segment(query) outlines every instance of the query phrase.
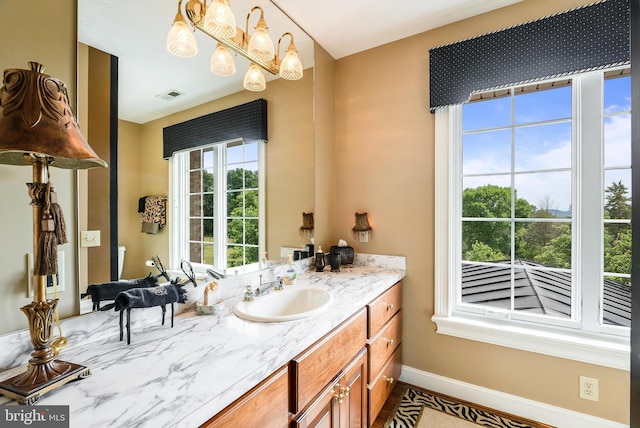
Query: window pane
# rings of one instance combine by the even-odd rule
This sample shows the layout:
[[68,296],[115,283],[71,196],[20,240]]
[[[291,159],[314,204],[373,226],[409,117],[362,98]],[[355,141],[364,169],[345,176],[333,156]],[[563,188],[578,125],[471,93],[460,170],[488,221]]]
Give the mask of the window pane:
[[233,267],[242,266],[244,263],[244,255],[243,246],[239,246],[227,245],[227,267]]
[[529,171],[565,168],[571,168],[571,130],[572,126],[571,122],[558,123],[518,128],[515,131],[515,171]]
[[485,262],[510,260],[511,256],[511,222],[482,221],[462,221],[462,259],[468,261],[476,261]]
[[214,195],[210,193],[203,195],[203,210],[201,215],[207,217],[212,217],[214,213]]
[[607,117],[604,119],[604,147],[605,167],[622,166],[631,166],[631,115],[625,114]]
[[196,150],[189,152],[189,159],[190,169],[197,169],[201,168],[201,154],[200,150]]
[[201,263],[202,261],[202,253],[201,244],[192,242],[189,245],[189,260],[192,262],[197,263]]
[[[628,223],[606,223],[604,226],[604,270],[606,273],[631,274],[631,225]],[[630,283],[628,280],[623,283]]]
[[213,192],[215,188],[214,177],[214,175],[213,170],[204,170],[203,172],[202,170],[203,187],[202,191],[205,192]]
[[247,246],[249,247],[245,247],[245,264],[257,263],[258,261],[258,247],[256,246]]
[[250,162],[244,164],[244,188],[258,188],[258,162]]
[[202,239],[202,235],[201,220],[198,218],[194,219],[190,219],[189,223],[190,239],[192,241],[201,241]]
[[202,191],[201,180],[201,171],[197,170],[198,171],[194,171],[190,172],[189,177],[189,184],[190,192],[193,193],[198,193]]
[[626,76],[617,78],[605,79],[604,84],[604,109],[605,113],[612,113],[631,110],[631,76]]
[[469,303],[503,309],[507,310],[511,309],[511,268],[499,265],[478,265],[462,263],[462,285],[461,294],[463,303]]
[[515,176],[515,185],[518,197],[523,199],[538,209],[543,209],[562,217],[569,217],[571,210],[571,171],[557,172],[533,173],[519,174]]
[[[476,187],[472,187],[475,181],[479,181],[490,177],[476,177],[468,179],[464,179],[465,188],[462,192],[462,217],[469,217],[500,218],[507,218],[511,217],[511,189],[508,185],[504,186],[499,186],[495,184],[487,184]],[[496,180],[493,176],[494,182],[500,182],[505,180]],[[508,177],[497,177],[503,179],[508,179]]]
[[202,204],[201,197],[200,193],[195,195],[191,195],[189,198],[190,202],[190,216],[195,217],[203,216],[202,215]]
[[243,206],[244,208],[243,199],[243,192],[227,192],[227,217],[241,217],[243,214]]
[[227,219],[227,243],[242,244],[244,243],[244,221],[241,219]]
[[625,170],[613,170],[605,171],[604,219],[631,219],[631,170],[627,169]]
[[259,146],[257,141],[250,143],[244,145],[244,160],[247,161],[257,161],[259,152],[258,151]]
[[564,87],[515,95],[514,107],[515,113],[515,124],[521,124],[537,122],[549,120],[570,118],[572,114],[571,86]]
[[233,169],[229,169],[227,173],[227,190],[238,190],[243,188],[244,182],[244,168],[235,168]]
[[511,130],[500,130],[496,131],[483,132],[463,135],[463,147],[462,151],[463,167],[463,174],[496,173],[511,172]]
[[202,263],[212,265],[214,264],[214,245],[210,244],[203,244],[202,247],[203,254],[202,255]]
[[213,169],[214,165],[214,152],[212,148],[211,148],[203,150],[203,151],[202,157],[203,155],[203,163],[202,167],[206,169]]
[[468,103],[463,105],[462,128],[465,131],[494,128],[508,126],[511,122],[511,97],[505,97]]
[[571,276],[570,272],[535,269],[536,263],[524,263],[528,268],[514,267],[514,310],[530,313],[563,318],[571,318],[571,303],[572,288]]
[[629,278],[609,276],[603,280],[603,309],[601,314],[603,323],[607,325],[613,325],[627,327],[631,327],[631,283]]
[[226,156],[226,160],[227,164],[241,163],[244,159],[243,147],[242,143],[237,145],[227,147]]
[[245,219],[245,240],[246,244],[251,245],[258,245],[258,219]]
[[[564,223],[540,221],[541,222],[524,222],[518,223],[516,242],[516,259],[538,264],[540,266],[571,269],[572,242],[572,233],[570,223]],[[538,218],[554,218],[553,214],[543,212]]]
[[214,239],[214,220],[212,219],[203,219],[202,222],[203,231],[203,235],[202,239],[205,243],[206,242],[212,243]]
[[250,190],[245,192],[245,217],[259,217],[259,190]]

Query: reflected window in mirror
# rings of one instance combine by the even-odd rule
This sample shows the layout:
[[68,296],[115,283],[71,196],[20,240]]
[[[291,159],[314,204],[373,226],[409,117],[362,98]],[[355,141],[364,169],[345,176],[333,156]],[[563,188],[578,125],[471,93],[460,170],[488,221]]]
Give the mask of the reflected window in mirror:
[[221,271],[233,274],[256,270],[258,266],[259,256],[265,249],[264,228],[265,211],[264,196],[264,143],[260,141],[245,142],[239,139],[199,147],[191,150],[175,153],[172,159],[172,188],[174,192],[175,211],[173,215],[176,232],[171,243],[174,264],[184,259],[195,265],[212,266]]

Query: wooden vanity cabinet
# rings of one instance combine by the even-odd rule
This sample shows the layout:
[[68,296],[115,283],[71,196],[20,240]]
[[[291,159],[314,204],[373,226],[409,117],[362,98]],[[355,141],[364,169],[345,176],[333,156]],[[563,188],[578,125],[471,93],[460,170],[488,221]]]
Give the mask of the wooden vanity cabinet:
[[350,318],[292,360],[290,365],[292,398],[290,408],[291,412],[296,414],[305,407],[328,385],[335,379],[354,357],[364,348],[366,343],[367,314],[364,308]]
[[201,428],[246,427],[257,427],[262,426],[266,427],[283,428],[289,425],[288,401],[289,397],[289,375],[288,367],[284,366],[201,426]]
[[292,426],[296,428],[367,428],[366,375],[367,369],[366,348],[362,348],[358,354],[330,384],[325,388],[321,392],[310,405],[305,408],[293,421]]
[[402,297],[401,283],[400,281],[367,305],[368,319],[367,327],[368,371],[368,418],[369,426],[373,423],[392,390],[400,374],[401,366],[401,351],[402,329],[401,311]]

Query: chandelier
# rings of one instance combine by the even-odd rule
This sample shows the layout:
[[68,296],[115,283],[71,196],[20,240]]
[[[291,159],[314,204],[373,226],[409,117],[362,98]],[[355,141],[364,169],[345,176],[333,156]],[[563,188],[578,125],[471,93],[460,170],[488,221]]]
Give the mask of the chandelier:
[[[185,12],[193,27],[201,31],[218,42],[210,62],[210,69],[213,74],[221,76],[229,76],[235,74],[236,68],[231,50],[252,61],[244,77],[244,88],[251,91],[261,91],[267,88],[263,70],[288,80],[300,80],[303,75],[303,69],[295,47],[293,33],[286,32],[280,36],[275,51],[264,16],[264,10],[259,6],[254,6],[247,14],[244,31],[237,27],[235,18],[230,8],[228,0],[213,0],[207,7],[206,0],[188,0],[185,6]],[[176,56],[189,57],[196,55],[198,51],[197,42],[182,12],[182,4],[183,0],[179,0],[177,13],[167,39],[167,49]],[[249,21],[254,11],[260,12],[253,34],[249,35]],[[288,36],[289,42],[284,58],[280,59],[280,44]]]

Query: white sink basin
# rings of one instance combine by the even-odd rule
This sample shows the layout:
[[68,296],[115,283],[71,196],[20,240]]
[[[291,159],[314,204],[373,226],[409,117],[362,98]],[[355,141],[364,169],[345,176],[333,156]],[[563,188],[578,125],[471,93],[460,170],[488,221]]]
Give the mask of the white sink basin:
[[333,299],[330,293],[322,289],[309,287],[301,288],[294,285],[282,291],[276,291],[272,290],[266,295],[261,297],[257,297],[252,301],[247,302],[243,301],[238,302],[234,307],[234,311],[235,315],[246,320],[264,322],[277,322],[294,320],[308,317],[316,315],[324,311],[332,303]]

